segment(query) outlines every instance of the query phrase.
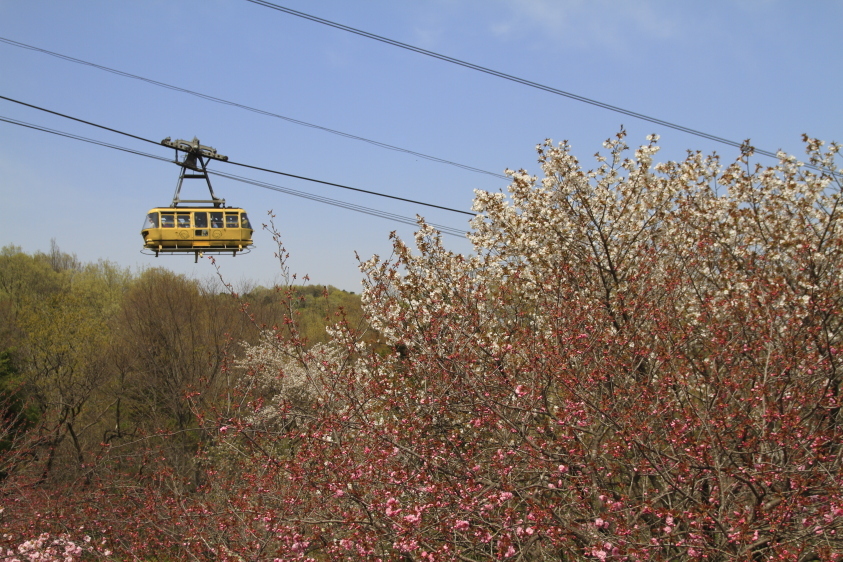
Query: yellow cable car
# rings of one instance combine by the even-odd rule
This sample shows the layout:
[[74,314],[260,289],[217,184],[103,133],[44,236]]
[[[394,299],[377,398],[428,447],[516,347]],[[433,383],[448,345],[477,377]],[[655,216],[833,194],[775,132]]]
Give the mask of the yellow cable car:
[[144,248],[157,252],[190,252],[197,249],[204,252],[213,250],[222,251],[242,252],[252,246],[252,236],[253,230],[245,211],[240,208],[186,207],[164,207],[151,209],[148,213],[142,231]]
[[[252,238],[253,229],[244,209],[226,207],[224,199],[217,198],[212,189],[207,171],[207,161],[211,159],[226,161],[227,157],[217,154],[215,149],[201,145],[196,137],[191,141],[176,140],[172,142],[169,137],[161,143],[176,149],[176,161],[182,169],[172,203],[170,207],[159,207],[149,210],[141,233],[144,240],[143,253],[153,253],[157,257],[160,253],[173,254],[194,254],[196,261],[200,254],[247,253],[253,245]],[[204,179],[210,192],[211,200],[183,200],[179,197],[183,179]],[[178,161],[178,151],[186,152],[183,162]],[[194,204],[208,204],[198,207]],[[188,169],[197,173],[187,173]]]

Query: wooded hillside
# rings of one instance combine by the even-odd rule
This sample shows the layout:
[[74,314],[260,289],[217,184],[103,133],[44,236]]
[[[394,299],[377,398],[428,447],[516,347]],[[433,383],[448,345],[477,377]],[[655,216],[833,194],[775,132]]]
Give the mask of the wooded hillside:
[[144,461],[135,445],[158,433],[171,435],[160,441],[169,460],[181,475],[195,471],[194,457],[206,436],[198,429],[200,417],[213,412],[230,382],[226,363],[243,352],[243,344],[256,342],[263,330],[280,329],[292,319],[299,328],[303,347],[327,341],[326,327],[338,320],[337,314],[359,324],[361,317],[360,296],[330,287],[298,286],[267,288],[258,286],[241,295],[232,294],[217,280],[198,281],[159,268],[133,273],[106,261],[88,265],[61,251],[55,243],[49,253],[25,254],[13,246],[0,250],[0,383],[9,410],[5,419],[11,430],[4,442],[3,474],[14,474],[25,466],[38,485],[53,486],[89,478],[107,449],[125,470],[142,470]]

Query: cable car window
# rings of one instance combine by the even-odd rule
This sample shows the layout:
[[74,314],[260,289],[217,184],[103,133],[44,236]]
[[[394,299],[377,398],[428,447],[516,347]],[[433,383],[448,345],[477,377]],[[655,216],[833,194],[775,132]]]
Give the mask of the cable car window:
[[175,217],[173,213],[162,213],[161,218],[161,227],[166,228],[175,228]]
[[147,216],[142,229],[158,228],[158,212],[150,212]]
[[190,215],[188,214],[179,213],[177,216],[177,224],[179,228],[190,228]]
[[237,213],[226,213],[226,228],[239,228],[239,219]]
[[197,228],[208,228],[208,218],[206,212],[194,212],[194,226]]
[[241,222],[242,228],[246,228],[250,229],[252,228],[246,213],[241,213]]
[[223,212],[210,212],[211,222],[211,228],[223,228]]

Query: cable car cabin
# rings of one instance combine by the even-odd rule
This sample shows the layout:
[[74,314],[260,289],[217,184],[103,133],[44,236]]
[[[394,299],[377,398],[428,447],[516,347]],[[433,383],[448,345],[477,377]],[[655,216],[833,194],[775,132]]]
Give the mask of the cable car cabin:
[[157,257],[159,253],[194,253],[198,257],[200,253],[209,253],[246,252],[253,244],[252,237],[253,229],[245,211],[239,208],[202,207],[198,208],[184,207],[152,208],[148,213],[141,233],[144,240],[144,250],[151,250]]
[[[212,254],[246,252],[252,247],[253,229],[243,208],[227,208],[224,200],[215,196],[207,170],[207,163],[211,160],[227,161],[229,157],[220,155],[214,148],[202,145],[196,137],[191,141],[179,140],[172,141],[168,136],[161,144],[176,149],[175,162],[182,167],[171,207],[152,208],[148,213],[141,233],[144,240],[143,253],[154,252],[156,257],[161,253],[194,253],[197,262],[200,254],[208,253]],[[211,200],[186,200],[179,198],[184,179],[204,179],[209,191]],[[184,160],[179,162],[178,152],[185,152]],[[198,204],[208,204],[208,206],[193,206]]]

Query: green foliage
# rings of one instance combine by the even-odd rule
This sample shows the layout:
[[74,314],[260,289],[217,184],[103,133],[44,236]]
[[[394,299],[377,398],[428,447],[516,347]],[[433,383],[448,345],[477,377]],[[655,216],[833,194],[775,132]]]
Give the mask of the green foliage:
[[360,326],[364,320],[360,296],[353,293],[330,286],[308,285],[298,285],[287,288],[278,287],[272,288],[258,287],[243,296],[243,300],[253,305],[257,323],[265,327],[282,326],[286,318],[295,320],[299,333],[305,340],[308,346],[329,341],[330,337],[325,329],[344,321],[353,326]]
[[[33,454],[26,456],[34,474],[42,483],[66,481],[90,470],[91,463],[111,459],[119,470],[142,470],[150,448],[163,447],[160,453],[182,476],[195,473],[195,453],[211,438],[199,429],[198,420],[228,406],[232,399],[226,363],[239,352],[241,342],[256,342],[263,327],[282,326],[293,317],[307,346],[329,340],[326,327],[345,321],[358,325],[363,319],[359,296],[328,286],[298,286],[286,289],[258,287],[239,299],[219,293],[217,284],[198,281],[159,267],[135,273],[104,260],[84,264],[53,242],[49,252],[24,253],[18,246],[0,248],[0,351],[0,391],[6,430],[0,437],[0,448],[18,447],[21,432],[31,429],[39,436]],[[178,436],[173,439],[150,439],[161,432]]]
[[38,411],[29,404],[25,391],[20,386],[18,369],[15,360],[13,350],[7,350],[0,351],[0,454],[9,451],[18,437],[36,424],[38,420]]
[[5,246],[0,253],[0,298],[16,301],[27,300],[39,295],[53,294],[61,290],[63,285],[64,277],[52,268],[42,255],[31,256],[24,253],[14,246]]

